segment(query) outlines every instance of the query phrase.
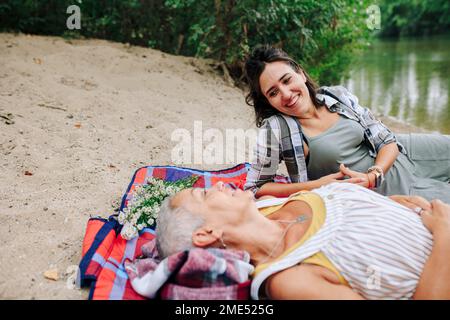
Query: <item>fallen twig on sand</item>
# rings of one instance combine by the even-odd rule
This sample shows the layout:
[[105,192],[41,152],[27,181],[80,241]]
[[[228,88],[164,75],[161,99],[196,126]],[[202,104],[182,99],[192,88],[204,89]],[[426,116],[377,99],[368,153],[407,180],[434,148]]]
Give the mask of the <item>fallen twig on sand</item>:
[[45,104],[43,103],[39,103],[38,106],[51,109],[59,110],[63,111],[67,111],[67,109],[63,108],[50,105]]

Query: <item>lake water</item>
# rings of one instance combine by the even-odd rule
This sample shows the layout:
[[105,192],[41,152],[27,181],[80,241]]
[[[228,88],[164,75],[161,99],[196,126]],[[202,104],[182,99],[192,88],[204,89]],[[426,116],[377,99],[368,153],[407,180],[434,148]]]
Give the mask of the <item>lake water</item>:
[[450,36],[436,36],[425,38],[415,38],[395,40],[376,40],[357,62],[353,66],[348,80],[343,81],[344,85],[359,98],[361,105],[368,107],[380,114],[387,115],[422,128],[436,132],[450,134],[450,102],[449,98],[450,86]]

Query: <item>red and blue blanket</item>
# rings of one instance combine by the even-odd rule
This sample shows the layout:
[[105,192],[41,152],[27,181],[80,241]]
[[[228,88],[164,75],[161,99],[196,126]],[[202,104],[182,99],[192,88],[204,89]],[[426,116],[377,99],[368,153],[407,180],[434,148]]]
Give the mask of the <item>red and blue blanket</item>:
[[[147,227],[141,231],[139,237],[127,241],[120,236],[121,225],[117,222],[116,215],[111,215],[108,219],[94,218],[89,219],[82,247],[82,259],[80,263],[80,283],[81,287],[91,286],[89,299],[110,299],[123,300],[144,298],[135,292],[131,286],[124,264],[126,260],[133,260],[142,254],[141,247],[155,237],[155,231]],[[120,211],[126,206],[135,187],[144,183],[146,178],[151,177],[159,178],[168,181],[174,181],[194,175],[200,176],[193,187],[208,188],[221,181],[233,188],[243,189],[249,167],[249,163],[243,163],[231,168],[217,171],[207,171],[169,166],[148,166],[137,169],[122,199]],[[241,297],[247,297],[248,285],[242,287]]]

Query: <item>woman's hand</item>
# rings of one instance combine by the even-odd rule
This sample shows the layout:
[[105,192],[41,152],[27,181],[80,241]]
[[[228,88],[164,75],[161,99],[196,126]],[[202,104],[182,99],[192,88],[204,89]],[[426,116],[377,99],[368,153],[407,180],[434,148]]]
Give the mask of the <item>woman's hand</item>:
[[395,195],[388,197],[398,203],[407,207],[414,211],[421,216],[424,224],[431,233],[434,234],[439,233],[437,234],[445,235],[450,237],[450,205],[446,204],[443,202],[437,199],[430,202],[423,198],[419,196]]
[[372,173],[366,174],[368,173],[363,173],[349,169],[344,164],[340,164],[340,172],[345,176],[351,177],[348,179],[344,180],[344,182],[354,183],[362,186],[368,188],[375,185],[375,175]]
[[431,211],[426,210],[422,211],[421,216],[424,226],[433,234],[433,245],[432,250],[425,264],[413,297],[415,299],[450,299],[450,266],[449,262],[450,258],[450,205],[446,204],[439,200],[433,200],[431,203]]
[[424,210],[431,211],[432,209],[431,203],[425,199],[419,196],[394,195],[390,196],[389,197],[389,198],[398,203],[412,210],[418,214],[420,214],[422,210]]
[[421,217],[424,224],[431,233],[435,236],[437,235],[449,237],[450,239],[450,205],[436,199],[431,201],[431,209],[429,212],[428,210],[422,211]]
[[321,186],[335,182],[346,182],[358,184],[364,181],[359,177],[352,178],[345,180],[342,179],[345,177],[345,174],[340,171],[340,172],[335,173],[324,176],[317,180],[316,180],[320,187]]

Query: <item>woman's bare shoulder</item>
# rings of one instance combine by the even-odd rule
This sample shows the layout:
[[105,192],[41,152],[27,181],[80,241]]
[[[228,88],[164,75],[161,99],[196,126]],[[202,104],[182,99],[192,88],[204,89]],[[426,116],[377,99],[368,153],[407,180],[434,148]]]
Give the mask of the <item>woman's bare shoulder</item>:
[[354,291],[348,286],[341,284],[329,279],[324,268],[320,266],[302,263],[293,267],[286,269],[275,274],[266,281],[266,292],[271,299],[358,299],[364,298]]

